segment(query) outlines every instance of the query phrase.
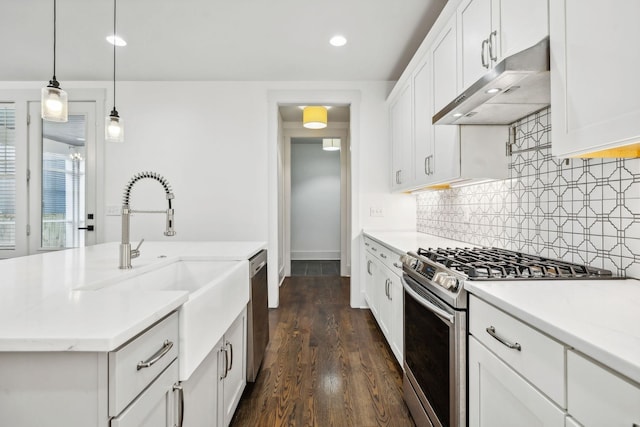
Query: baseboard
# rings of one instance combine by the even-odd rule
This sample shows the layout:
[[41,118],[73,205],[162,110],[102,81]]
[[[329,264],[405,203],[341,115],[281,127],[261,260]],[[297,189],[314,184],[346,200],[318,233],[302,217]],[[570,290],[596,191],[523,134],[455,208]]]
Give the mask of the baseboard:
[[340,260],[340,251],[291,251],[291,260]]

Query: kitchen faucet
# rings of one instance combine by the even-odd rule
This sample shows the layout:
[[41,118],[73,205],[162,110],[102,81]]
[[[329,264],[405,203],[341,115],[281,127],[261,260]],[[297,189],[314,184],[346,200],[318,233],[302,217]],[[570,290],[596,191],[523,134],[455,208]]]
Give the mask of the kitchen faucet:
[[[175,231],[173,230],[174,220],[174,211],[171,201],[174,197],[169,184],[165,178],[158,174],[153,172],[142,172],[134,175],[130,180],[124,190],[122,210],[121,214],[122,222],[122,237],[119,249],[120,269],[132,269],[131,260],[140,255],[140,247],[144,241],[143,238],[135,249],[131,250],[130,235],[130,215],[133,213],[166,213],[166,229],[164,233],[165,236],[175,236]],[[168,202],[168,210],[131,210],[129,204],[131,191],[134,184],[143,178],[150,178],[159,182],[164,188]]]

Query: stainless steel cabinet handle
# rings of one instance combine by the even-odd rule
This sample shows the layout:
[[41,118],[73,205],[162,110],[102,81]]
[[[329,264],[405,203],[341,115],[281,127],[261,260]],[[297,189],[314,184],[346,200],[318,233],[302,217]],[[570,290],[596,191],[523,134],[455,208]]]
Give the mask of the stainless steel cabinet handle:
[[166,340],[163,344],[163,346],[146,361],[140,361],[137,365],[137,370],[140,370],[144,368],[147,368],[153,365],[157,362],[172,349],[173,345],[174,345],[172,341]]
[[429,175],[432,175],[433,173],[432,163],[433,155],[430,155],[429,158]]
[[371,246],[372,251],[377,251],[377,248],[372,246],[372,248]]
[[380,253],[380,257],[386,259],[387,257],[384,253]]
[[220,351],[220,352],[224,354],[224,372],[222,376],[220,376],[220,380],[222,380],[226,378],[228,373],[228,368],[227,370],[228,364],[228,354],[225,348],[221,348]]
[[487,333],[504,345],[511,349],[514,349],[518,351],[521,351],[521,345],[518,343],[511,343],[498,335],[494,327],[490,326],[490,327],[486,328]]
[[481,58],[482,66],[487,69],[489,68],[488,61],[485,61],[485,49],[489,43],[489,41],[490,40],[486,39],[482,41],[481,50]]
[[391,279],[388,279],[387,292],[387,296],[390,301],[392,301],[391,288],[392,283]]
[[489,56],[492,61],[497,61],[497,55],[494,51],[494,40],[496,40],[497,34],[497,30],[494,30],[490,35],[488,41],[489,52]]
[[179,423],[174,427],[181,427],[183,426],[184,414],[184,391],[182,386],[180,385],[174,385],[173,387],[173,391],[178,391],[179,393],[180,399],[179,401],[180,403],[178,407],[178,415]]
[[429,170],[428,165],[430,156],[426,156],[424,160],[424,171],[425,175],[429,175]]
[[371,245],[367,242],[365,242],[365,246],[367,246],[367,247]]
[[389,279],[386,279],[385,282],[385,294],[387,297],[388,299],[389,295],[389,290],[388,292],[389,286]]
[[367,273],[370,275],[372,275],[371,269],[370,269],[372,261],[368,260],[367,263]]
[[398,263],[394,262],[393,264],[396,268],[401,269],[402,269],[402,265]]
[[396,170],[395,176],[395,180],[396,184],[400,184],[399,177],[400,170],[398,170],[397,172]]
[[233,366],[233,345],[229,342],[227,340],[226,345],[227,346],[228,346],[230,351],[229,364],[227,371],[231,371]]

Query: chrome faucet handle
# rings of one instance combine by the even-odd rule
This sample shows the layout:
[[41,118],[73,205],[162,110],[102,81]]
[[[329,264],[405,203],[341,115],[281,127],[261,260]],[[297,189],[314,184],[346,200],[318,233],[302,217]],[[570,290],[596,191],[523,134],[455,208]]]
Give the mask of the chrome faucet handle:
[[140,250],[139,250],[144,241],[144,238],[142,238],[135,249],[131,250],[131,258],[135,258],[139,256],[140,254]]

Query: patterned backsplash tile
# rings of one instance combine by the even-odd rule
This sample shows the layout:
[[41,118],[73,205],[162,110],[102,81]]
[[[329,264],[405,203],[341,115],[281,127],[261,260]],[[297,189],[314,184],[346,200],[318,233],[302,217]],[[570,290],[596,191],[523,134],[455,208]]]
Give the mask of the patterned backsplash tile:
[[417,194],[417,231],[486,246],[493,246],[556,258],[610,270],[617,275],[640,278],[640,159],[559,159],[551,156],[550,110],[546,109],[516,122],[516,137],[507,180]]

